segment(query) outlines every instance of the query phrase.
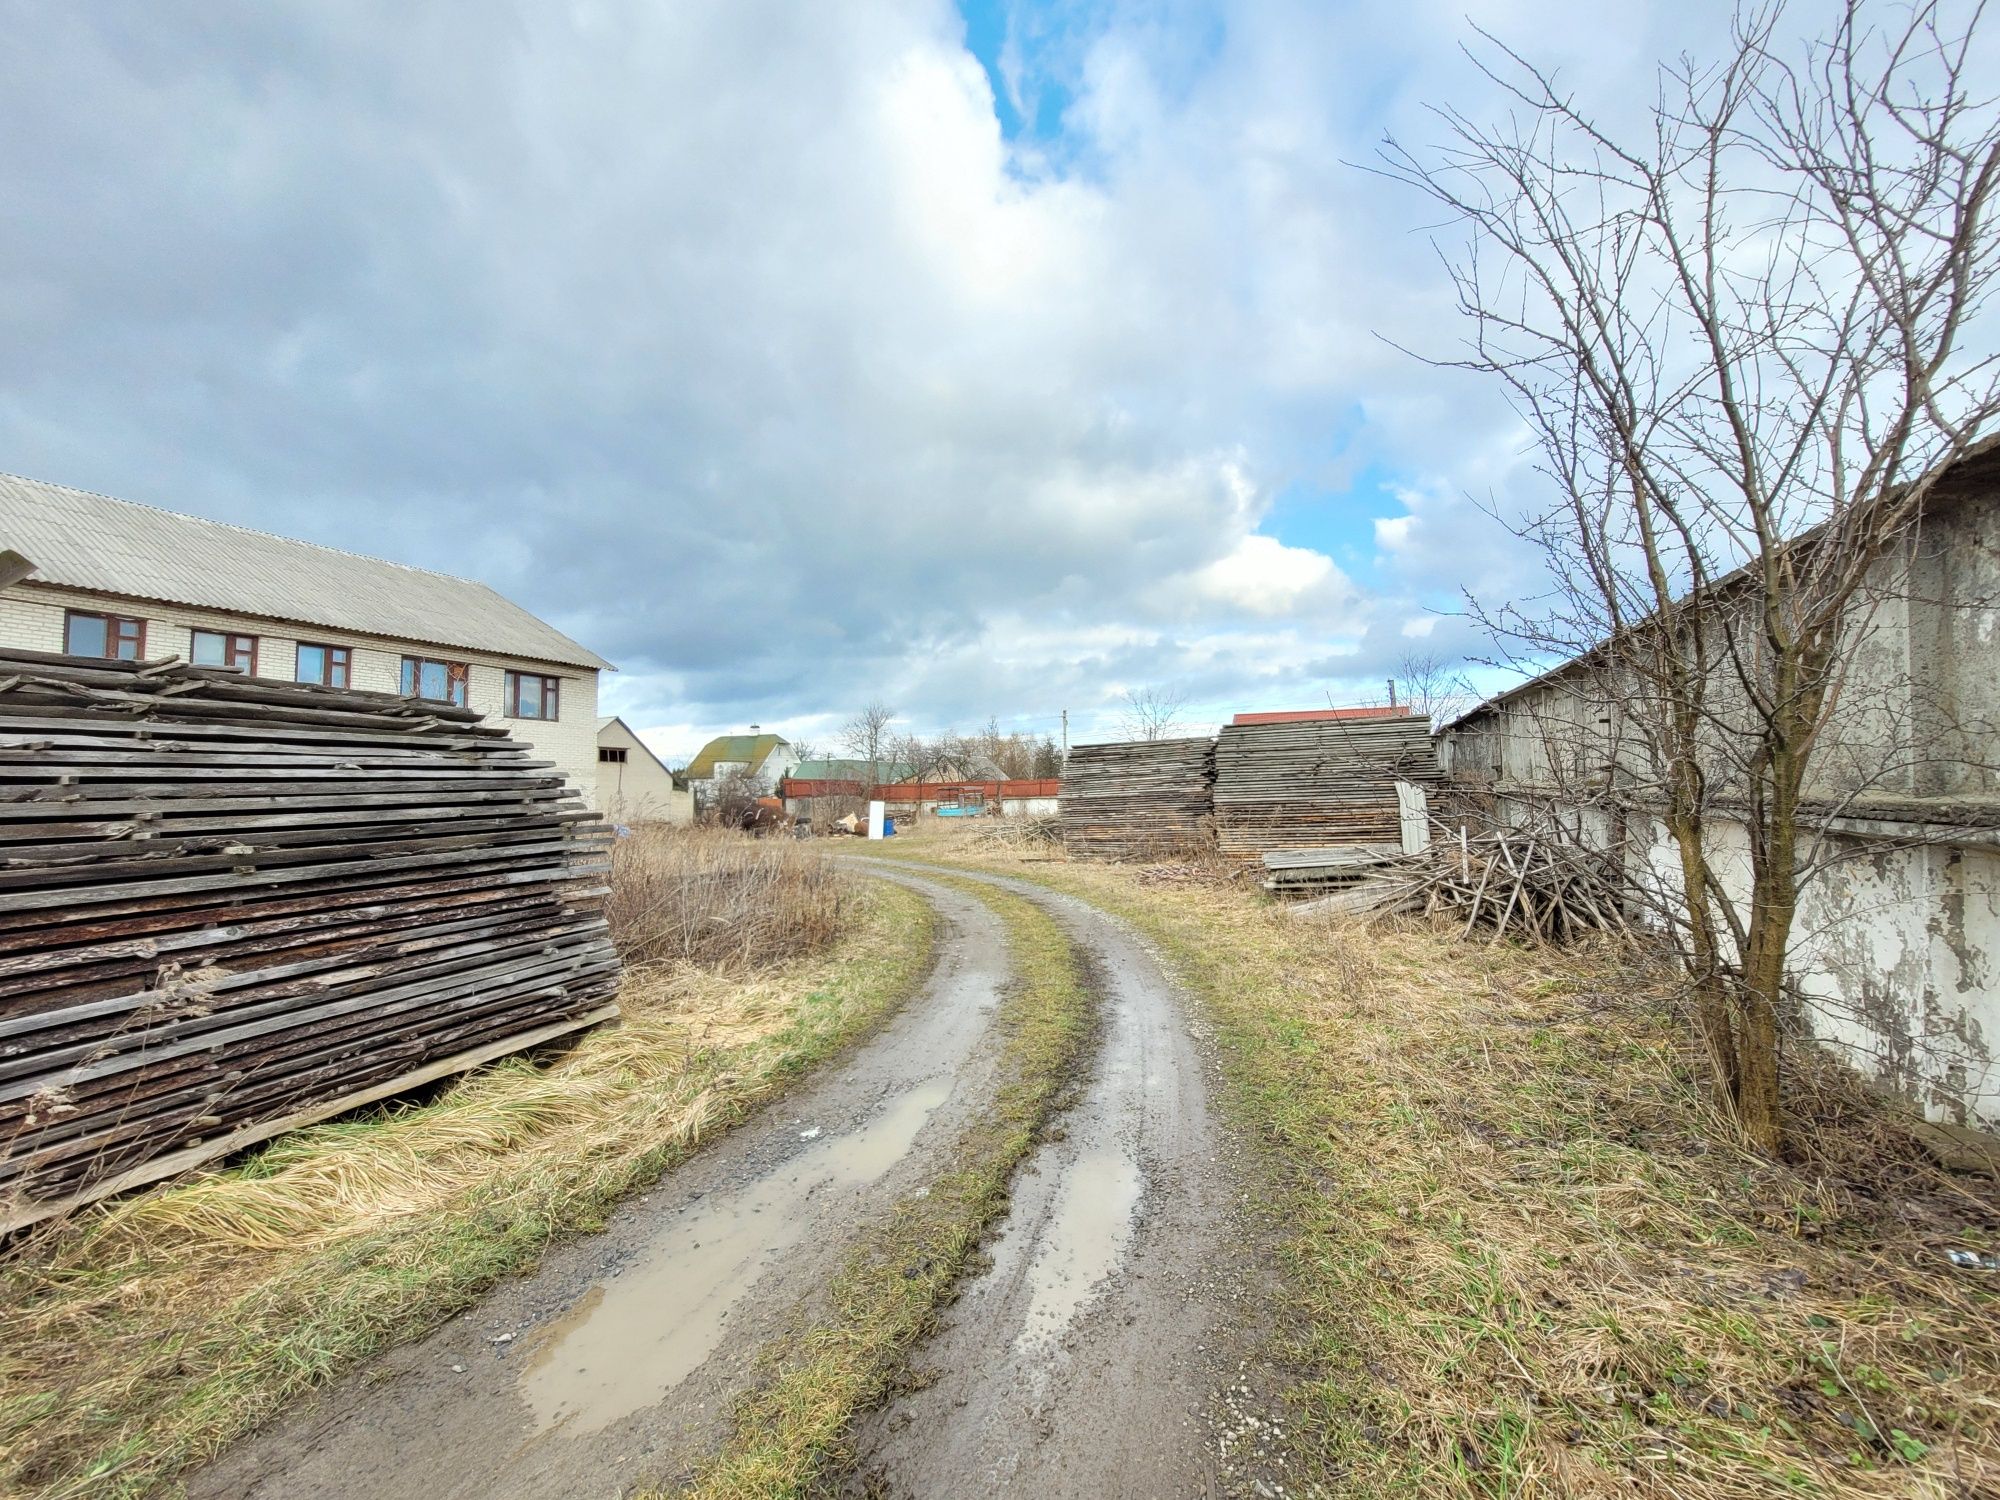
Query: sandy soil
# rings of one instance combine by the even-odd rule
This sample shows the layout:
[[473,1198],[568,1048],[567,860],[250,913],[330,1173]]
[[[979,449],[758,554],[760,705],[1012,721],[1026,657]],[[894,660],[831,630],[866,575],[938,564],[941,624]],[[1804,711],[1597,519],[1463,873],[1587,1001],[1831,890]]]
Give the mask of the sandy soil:
[[[981,903],[895,867],[870,872],[918,886],[947,919],[938,969],[923,991],[878,1035],[626,1205],[603,1234],[566,1246],[429,1337],[379,1357],[192,1477],[188,1493],[206,1500],[611,1496],[683,1475],[721,1440],[731,1398],[749,1382],[757,1354],[841,1264],[857,1232],[943,1169],[943,1148],[991,1099],[997,1081],[991,1019],[1009,972],[1002,927]],[[1046,906],[1084,948],[1104,1005],[1103,1043],[1087,1082],[1024,1167],[990,1256],[915,1355],[907,1393],[863,1421],[851,1493],[898,1496],[1160,1496],[1281,1493],[1282,1479],[1260,1469],[1258,1416],[1270,1379],[1254,1364],[1271,1295],[1249,1215],[1247,1176],[1211,1109],[1212,1062],[1173,988],[1131,932],[1082,903],[1010,882]]]

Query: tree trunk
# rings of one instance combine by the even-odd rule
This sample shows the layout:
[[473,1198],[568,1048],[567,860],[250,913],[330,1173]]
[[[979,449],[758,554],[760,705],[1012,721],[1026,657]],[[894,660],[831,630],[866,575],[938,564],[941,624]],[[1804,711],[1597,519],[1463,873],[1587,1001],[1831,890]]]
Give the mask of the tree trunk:
[[1747,1140],[1773,1155],[1783,1146],[1783,1125],[1779,1106],[1780,1016],[1789,935],[1796,909],[1796,873],[1788,864],[1794,840],[1788,836],[1773,839],[1788,862],[1783,866],[1774,865],[1759,881],[1748,925],[1750,948],[1739,995],[1741,1084],[1737,1111]]
[[1678,820],[1668,825],[1680,857],[1683,896],[1688,908],[1689,950],[1688,959],[1698,1026],[1714,1067],[1713,1089],[1717,1102],[1734,1115],[1737,1108],[1740,1068],[1732,1001],[1707,907],[1707,875],[1701,823],[1697,820]]
[[1767,798],[1751,831],[1754,883],[1739,999],[1742,1083],[1738,1114],[1747,1140],[1773,1155],[1783,1147],[1779,1073],[1781,1046],[1779,1023],[1791,933],[1797,910],[1797,817],[1804,766],[1791,733],[1790,714],[1779,716],[1774,737],[1779,742],[1769,757]]

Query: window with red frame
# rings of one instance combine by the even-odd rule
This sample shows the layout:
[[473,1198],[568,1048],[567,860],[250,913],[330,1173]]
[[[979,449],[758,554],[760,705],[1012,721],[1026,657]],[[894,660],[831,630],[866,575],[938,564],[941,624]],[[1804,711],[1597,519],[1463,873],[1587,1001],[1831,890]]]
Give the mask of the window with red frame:
[[257,638],[252,635],[196,629],[190,632],[190,659],[195,665],[229,667],[251,675],[255,675],[257,655]]
[[462,663],[406,656],[402,659],[401,690],[404,695],[448,703],[461,707],[467,706],[469,686],[469,665]]
[[505,712],[507,716],[522,719],[555,720],[559,717],[560,679],[556,677],[510,671],[506,673],[506,691]]
[[297,646],[296,681],[343,689],[350,686],[351,672],[351,647],[302,642]]
[[70,610],[65,615],[65,653],[72,655],[127,660],[143,660],[145,645],[146,625],[143,619],[102,613]]

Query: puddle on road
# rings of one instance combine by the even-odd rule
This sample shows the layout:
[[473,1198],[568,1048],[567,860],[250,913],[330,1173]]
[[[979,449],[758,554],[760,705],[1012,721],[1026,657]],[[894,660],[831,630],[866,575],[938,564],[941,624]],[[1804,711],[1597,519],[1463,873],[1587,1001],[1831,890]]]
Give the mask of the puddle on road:
[[809,1228],[806,1200],[822,1189],[865,1185],[880,1177],[906,1153],[928,1117],[950,1094],[949,1078],[904,1094],[861,1130],[821,1140],[777,1170],[737,1191],[699,1202],[674,1217],[651,1248],[621,1275],[592,1289],[544,1333],[521,1371],[520,1388],[542,1432],[560,1426],[573,1434],[594,1431],[657,1401],[698,1367],[721,1341],[730,1311],[776,1254],[797,1243]]
[[1142,1175],[1137,1162],[1117,1146],[1101,1146],[1086,1152],[1071,1167],[1027,1273],[1029,1303],[1014,1347],[1023,1352],[1033,1346],[1052,1344],[1066,1329],[1093,1292],[1120,1265],[1133,1230],[1134,1217],[1142,1192]]

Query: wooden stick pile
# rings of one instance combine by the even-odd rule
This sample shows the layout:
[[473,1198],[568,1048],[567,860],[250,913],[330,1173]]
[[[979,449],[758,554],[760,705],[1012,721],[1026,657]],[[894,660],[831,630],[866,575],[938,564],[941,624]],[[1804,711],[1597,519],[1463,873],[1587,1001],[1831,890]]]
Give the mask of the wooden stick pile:
[[1116,860],[1146,860],[1213,845],[1210,792],[1213,775],[1214,742],[1207,737],[1073,746],[1065,763],[1060,790],[1059,815],[1065,845],[1072,854]]
[[0,1229],[9,1229],[614,1015],[619,966],[603,917],[608,832],[543,761],[469,711],[387,695],[292,685],[181,664],[104,661],[0,650]]
[[1407,906],[1428,914],[1464,915],[1464,937],[1483,924],[1492,928],[1492,941],[1510,933],[1540,941],[1571,942],[1590,932],[1631,933],[1624,911],[1618,872],[1609,858],[1581,848],[1546,829],[1497,830],[1467,840],[1462,849],[1455,836],[1434,840],[1426,867],[1405,898]]
[[1398,779],[1427,784],[1442,779],[1426,717],[1414,714],[1397,717],[1225,726],[1217,743],[1214,801],[1219,846],[1224,854],[1248,862],[1275,850],[1400,843],[1400,823],[1395,785]]
[[1337,894],[1310,904],[1314,910],[1337,910],[1356,915],[1399,910],[1463,920],[1463,938],[1484,926],[1491,942],[1509,934],[1541,941],[1568,942],[1593,932],[1632,933],[1624,908],[1621,876],[1613,856],[1582,848],[1559,827],[1537,826],[1492,831],[1461,840],[1459,830],[1435,827],[1433,842],[1424,853],[1389,858]]

